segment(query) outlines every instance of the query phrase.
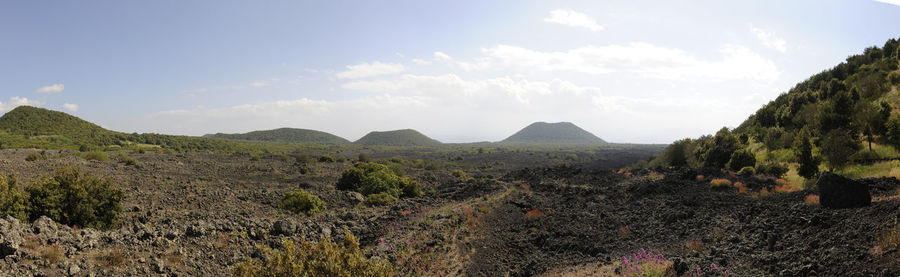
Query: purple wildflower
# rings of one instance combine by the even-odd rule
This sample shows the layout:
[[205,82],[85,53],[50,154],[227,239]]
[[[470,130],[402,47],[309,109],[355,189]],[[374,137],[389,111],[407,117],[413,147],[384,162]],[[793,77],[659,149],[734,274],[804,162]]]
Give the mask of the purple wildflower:
[[719,268],[713,263],[711,263],[711,268],[715,269],[713,270],[719,271]]

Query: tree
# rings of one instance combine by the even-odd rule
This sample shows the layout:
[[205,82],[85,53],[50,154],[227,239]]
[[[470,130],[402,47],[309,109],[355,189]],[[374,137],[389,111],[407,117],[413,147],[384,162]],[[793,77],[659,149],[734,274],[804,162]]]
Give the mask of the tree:
[[690,143],[690,139],[684,139],[677,141],[673,142],[669,147],[667,147],[664,153],[665,161],[669,166],[674,166],[678,167],[687,165],[687,159],[686,152],[687,144]]
[[746,149],[742,149],[736,151],[732,154],[728,163],[727,164],[727,168],[735,171],[740,170],[745,167],[755,167],[756,163],[756,159],[753,153]]
[[827,101],[823,108],[820,120],[820,130],[821,134],[827,134],[832,130],[841,128],[845,129],[849,129],[851,125],[853,113],[853,102],[849,94],[845,91],[840,91],[835,94],[833,98]]
[[798,174],[807,179],[811,179],[818,175],[818,168],[820,161],[812,155],[812,147],[809,136],[808,131],[804,130],[801,130],[800,134],[797,138],[795,145],[796,152],[798,156],[799,163]]
[[821,143],[821,149],[826,162],[832,171],[837,168],[839,168],[846,164],[850,156],[859,150],[860,145],[849,130],[843,129],[835,129],[826,134]]
[[861,102],[856,105],[856,119],[855,124],[860,128],[868,143],[868,147],[871,152],[872,146],[873,136],[878,135],[884,135],[886,130],[885,125],[890,115],[892,109],[888,102],[880,101],[878,102]]
[[740,148],[740,143],[737,137],[725,127],[724,127],[718,131],[715,136],[708,140],[705,140],[702,146],[698,150],[704,166],[716,168],[723,168],[730,159],[733,152]]
[[900,148],[900,114],[895,114],[890,116],[886,123],[885,122],[886,135],[888,142],[896,148]]

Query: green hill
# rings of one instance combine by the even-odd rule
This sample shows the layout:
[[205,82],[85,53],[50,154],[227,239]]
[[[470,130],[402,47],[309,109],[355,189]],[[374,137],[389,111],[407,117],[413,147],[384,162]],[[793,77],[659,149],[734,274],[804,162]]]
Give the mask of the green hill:
[[606,142],[598,137],[569,122],[548,123],[544,122],[536,122],[531,124],[502,141],[500,143],[529,144],[604,144]]
[[397,146],[438,146],[443,144],[436,140],[430,138],[417,131],[410,129],[402,129],[404,130],[399,130],[379,132],[375,131],[371,132],[354,142],[355,144],[366,145]]
[[128,134],[105,129],[97,125],[68,114],[62,112],[28,106],[20,106],[0,116],[0,146],[8,148],[78,149],[84,146],[89,148],[142,147],[164,148],[179,151],[197,151],[234,149],[234,145],[223,140],[184,136],[153,134]]
[[245,140],[281,142],[292,143],[325,144],[335,145],[340,144],[349,144],[350,141],[332,134],[315,130],[288,128],[281,128],[272,130],[256,131],[240,134],[225,134],[221,133],[205,135],[204,137]]

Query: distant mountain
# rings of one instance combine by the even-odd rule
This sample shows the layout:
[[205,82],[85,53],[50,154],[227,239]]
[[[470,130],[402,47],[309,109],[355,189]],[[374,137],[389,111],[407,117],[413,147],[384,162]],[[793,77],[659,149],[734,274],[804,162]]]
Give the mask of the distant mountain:
[[240,134],[225,134],[221,133],[204,135],[206,137],[230,139],[279,142],[298,143],[321,144],[349,144],[350,141],[332,134],[316,130],[289,128],[281,128],[272,130],[256,131]]
[[399,130],[379,132],[371,132],[353,143],[364,145],[400,146],[438,146],[443,144],[436,140],[430,138],[417,131],[410,129],[402,129],[404,130]]
[[104,137],[116,135],[117,133],[103,128],[99,126],[71,115],[61,112],[40,108],[28,106],[19,106],[0,117],[0,130],[3,130],[10,134],[30,136],[62,136],[77,141],[97,141]]
[[502,143],[531,144],[603,144],[607,142],[594,135],[569,122],[550,123],[542,122],[535,122],[514,134],[501,142]]

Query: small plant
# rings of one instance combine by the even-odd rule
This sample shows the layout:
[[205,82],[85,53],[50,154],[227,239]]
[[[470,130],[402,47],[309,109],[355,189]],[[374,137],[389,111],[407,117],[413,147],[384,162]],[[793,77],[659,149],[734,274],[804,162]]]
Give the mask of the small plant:
[[719,188],[728,187],[732,186],[732,182],[730,180],[722,178],[717,178],[719,179],[714,179],[710,181],[710,187],[714,189]]
[[528,220],[536,220],[540,219],[544,217],[544,213],[537,209],[533,209],[527,212],[526,211],[525,218]]
[[83,157],[87,160],[91,160],[104,162],[109,161],[109,159],[105,152],[99,151],[89,151],[91,152],[86,152]]
[[25,160],[30,162],[33,161],[42,160],[46,158],[46,157],[38,153],[32,153],[28,155]]
[[742,194],[746,193],[748,189],[747,189],[746,185],[741,182],[736,182],[732,185],[735,187],[736,191],[736,193],[741,194]]
[[780,178],[776,180],[776,187],[774,188],[774,192],[779,193],[786,193],[790,192],[799,191],[803,189],[799,186],[796,186],[788,182],[787,180]]
[[237,264],[232,270],[233,276],[240,277],[271,276],[358,276],[385,277],[394,275],[394,269],[387,259],[368,259],[359,246],[359,240],[348,231],[345,231],[344,243],[333,242],[330,238],[322,238],[318,243],[311,241],[304,240],[297,242],[287,239],[283,240],[281,249],[262,248],[265,257],[260,260],[251,259]]
[[281,201],[281,206],[282,208],[298,214],[302,213],[308,216],[311,216],[325,210],[325,203],[321,199],[314,195],[313,195],[302,189],[295,189],[297,190],[290,191],[284,195]]
[[626,239],[631,238],[632,234],[632,231],[630,227],[631,226],[625,226],[620,228],[619,231],[619,237],[622,239]]
[[318,162],[328,163],[332,163],[336,161],[334,158],[328,155],[322,155],[318,160]]
[[120,248],[116,247],[111,249],[103,251],[97,254],[94,258],[94,262],[101,266],[105,268],[116,268],[122,265],[126,262],[127,258],[124,252]]
[[765,188],[760,189],[759,193],[759,197],[766,197],[770,195],[770,193],[768,189],[764,187]]
[[675,276],[675,271],[672,263],[665,261],[665,260],[662,254],[654,254],[650,252],[646,252],[643,248],[637,253],[633,253],[630,260],[627,256],[622,256],[622,266],[625,268],[621,269],[625,276],[633,276],[637,277],[648,276]]
[[361,162],[371,162],[371,156],[365,153],[360,153],[358,156],[358,161]]
[[256,153],[252,154],[252,155],[250,159],[252,161],[260,161],[261,159],[260,155],[259,153]]
[[807,205],[814,206],[819,206],[820,204],[820,198],[818,195],[812,194],[806,197],[804,201]]
[[700,181],[701,182],[705,180],[705,176],[703,175],[697,175],[695,178],[696,181]]
[[886,229],[880,232],[876,237],[875,247],[873,248],[877,251],[872,251],[876,254],[880,256],[880,254],[886,252],[896,249],[900,249],[900,226],[894,226],[894,227]]
[[457,169],[455,169],[451,171],[451,175],[462,181],[466,181],[470,179],[464,171]]
[[137,165],[137,160],[129,156],[123,152],[120,152],[119,155],[119,162],[122,163],[123,163],[127,166],[133,166]]
[[659,181],[664,179],[665,175],[656,171],[652,171],[648,176],[649,179],[655,181]]
[[63,258],[63,252],[61,248],[57,243],[53,245],[45,246],[41,248],[39,255],[42,259],[50,263],[51,264],[55,264]]

